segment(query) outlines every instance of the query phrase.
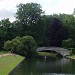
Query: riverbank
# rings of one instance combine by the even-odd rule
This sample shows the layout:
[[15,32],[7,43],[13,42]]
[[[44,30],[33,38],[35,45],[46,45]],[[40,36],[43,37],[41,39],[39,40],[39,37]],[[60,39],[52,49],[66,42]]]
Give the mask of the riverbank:
[[45,57],[50,58],[56,58],[60,57],[60,55],[59,57],[57,53],[49,52],[38,52],[38,57],[43,58],[47,58]]
[[10,56],[0,57],[0,75],[8,75],[9,72],[19,63],[25,58],[23,57],[18,55],[14,56],[12,55],[8,55]]
[[[62,57],[57,54],[58,53],[46,52],[38,52],[38,57],[47,58],[45,57],[52,58],[59,58]],[[66,56],[65,58],[73,60],[75,60],[75,55],[69,55],[71,56]]]
[[73,60],[75,60],[75,55],[69,55],[71,56],[66,56],[66,58]]

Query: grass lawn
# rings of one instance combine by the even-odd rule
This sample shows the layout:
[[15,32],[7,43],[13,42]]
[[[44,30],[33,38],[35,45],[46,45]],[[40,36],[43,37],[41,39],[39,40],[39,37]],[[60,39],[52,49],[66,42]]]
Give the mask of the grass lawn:
[[16,55],[18,56],[10,56],[0,57],[0,75],[8,75],[9,72],[19,63],[25,58],[20,56]]
[[39,56],[43,56],[52,57],[56,57],[57,53],[47,52],[38,52]]
[[69,55],[71,56],[66,56],[69,58],[75,59],[75,55]]

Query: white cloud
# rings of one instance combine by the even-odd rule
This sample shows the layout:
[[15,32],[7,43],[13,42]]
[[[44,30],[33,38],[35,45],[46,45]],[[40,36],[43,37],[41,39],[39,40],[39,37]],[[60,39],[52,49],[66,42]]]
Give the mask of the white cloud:
[[60,13],[72,14],[73,12],[74,7],[75,9],[75,0],[61,0],[57,3],[54,3],[52,6],[48,5],[43,7],[44,9],[44,11],[45,9],[47,14]]
[[14,13],[11,11],[10,11],[3,9],[4,10],[0,10],[0,17],[6,17],[4,16],[9,17],[7,16],[12,17],[14,16]]
[[3,9],[1,10],[0,11],[0,20],[1,20],[5,18],[10,18],[10,21],[14,21],[15,20],[14,16],[14,12]]
[[60,13],[72,14],[73,10],[75,7],[75,0],[0,0],[0,20],[3,18],[10,18],[12,20],[13,19],[14,21],[14,13],[15,13],[17,8],[16,7],[17,4],[24,3],[35,2],[41,4],[43,8],[44,11],[45,9],[46,14]]

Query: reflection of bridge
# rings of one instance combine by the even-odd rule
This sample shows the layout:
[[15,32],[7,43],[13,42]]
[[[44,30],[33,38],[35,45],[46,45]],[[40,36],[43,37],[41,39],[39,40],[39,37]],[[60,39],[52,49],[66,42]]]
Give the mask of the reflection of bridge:
[[68,49],[66,49],[58,47],[39,47],[37,50],[38,52],[43,51],[53,51],[58,53],[64,57],[64,56],[69,55],[71,54],[69,53]]

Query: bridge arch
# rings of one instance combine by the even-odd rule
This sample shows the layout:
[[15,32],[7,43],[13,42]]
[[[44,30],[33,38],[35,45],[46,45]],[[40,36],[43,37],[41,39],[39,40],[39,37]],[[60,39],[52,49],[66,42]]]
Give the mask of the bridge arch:
[[38,49],[37,47],[37,52],[44,51],[53,51],[59,54],[64,57],[65,56],[70,55],[70,51],[69,53],[68,49],[66,49],[58,47],[39,47]]

